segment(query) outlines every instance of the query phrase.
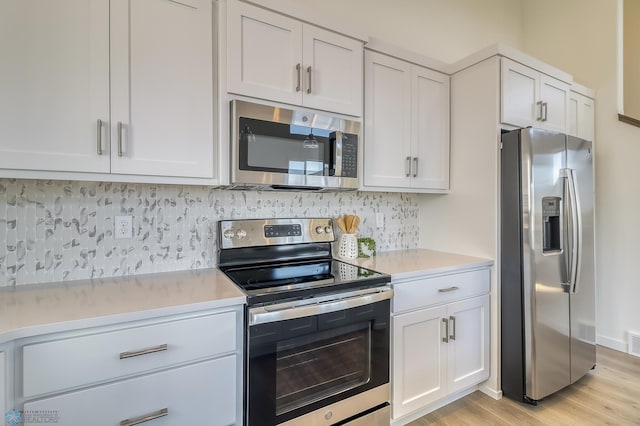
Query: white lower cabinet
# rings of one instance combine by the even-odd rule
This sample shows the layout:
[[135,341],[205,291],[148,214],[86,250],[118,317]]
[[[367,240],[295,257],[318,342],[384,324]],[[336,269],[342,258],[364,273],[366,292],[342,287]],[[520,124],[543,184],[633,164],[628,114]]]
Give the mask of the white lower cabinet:
[[56,424],[60,426],[92,425],[97,426],[132,425],[146,417],[152,426],[175,425],[227,425],[236,423],[235,415],[236,397],[229,385],[234,383],[237,359],[235,355],[216,359],[169,370],[154,374],[48,398],[24,404],[25,416],[41,413],[55,413],[58,419]]
[[[470,388],[487,379],[489,375],[489,269],[466,272],[393,284],[396,294],[394,302],[393,328],[392,397],[392,418],[396,420],[415,412],[429,411],[429,406],[454,394]],[[408,306],[408,297],[415,303],[421,302],[424,307],[407,311],[397,309]],[[441,299],[434,299],[431,293],[435,285]],[[422,296],[415,291],[417,285],[425,290]],[[404,291],[403,286],[410,287],[409,291]],[[470,293],[476,293],[475,297],[470,297]]]
[[0,352],[0,415],[4,416],[7,411],[6,400],[6,392],[5,369],[5,356],[4,352]]
[[38,336],[16,342],[16,383],[15,408],[22,408],[25,422],[46,418],[50,422],[62,426],[91,425],[132,425],[152,420],[151,424],[159,426],[184,424],[229,425],[242,423],[242,338],[243,310],[240,306],[190,314]]

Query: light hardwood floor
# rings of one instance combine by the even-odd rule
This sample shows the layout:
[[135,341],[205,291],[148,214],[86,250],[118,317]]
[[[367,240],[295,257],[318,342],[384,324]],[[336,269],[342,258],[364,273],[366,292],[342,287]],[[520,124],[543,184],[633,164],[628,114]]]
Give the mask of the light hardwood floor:
[[505,398],[497,401],[478,391],[412,422],[409,426],[440,425],[572,425],[640,425],[640,358],[599,346],[597,346],[597,367],[574,384],[541,401],[538,406],[534,406],[518,402]]

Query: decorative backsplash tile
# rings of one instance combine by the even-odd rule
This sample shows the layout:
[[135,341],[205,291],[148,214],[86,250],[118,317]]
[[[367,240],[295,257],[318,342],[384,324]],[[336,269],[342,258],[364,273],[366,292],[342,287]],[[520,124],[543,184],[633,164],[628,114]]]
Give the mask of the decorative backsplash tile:
[[[375,238],[379,252],[418,247],[419,231],[418,196],[414,194],[359,192],[316,193],[290,192],[227,191],[208,187],[146,184],[0,179],[0,286],[7,286],[68,280],[202,268],[215,266],[217,253],[217,221],[224,219],[283,217],[336,217],[341,214],[358,214],[361,218],[360,235]],[[133,215],[133,239],[114,239],[114,219],[116,215]],[[379,229],[374,226],[377,211],[385,214],[385,227]]]

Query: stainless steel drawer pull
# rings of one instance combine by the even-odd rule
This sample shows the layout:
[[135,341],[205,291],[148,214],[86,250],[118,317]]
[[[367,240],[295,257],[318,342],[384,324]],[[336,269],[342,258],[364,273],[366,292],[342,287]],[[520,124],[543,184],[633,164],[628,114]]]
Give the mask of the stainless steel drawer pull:
[[296,92],[299,92],[301,89],[301,65],[299,62],[296,66],[297,76],[297,81]]
[[411,175],[411,157],[409,156],[406,157],[405,169],[406,177],[410,177]]
[[413,160],[414,166],[413,177],[417,177],[418,173],[418,157],[414,157]]
[[448,288],[442,288],[437,291],[441,293],[442,293],[454,291],[459,289],[460,288],[456,286],[452,286]]
[[157,346],[137,351],[125,352],[120,353],[119,357],[121,358],[119,359],[124,359],[139,356],[157,352],[164,351],[168,349],[168,345],[167,344],[163,344],[158,346]]
[[102,145],[102,133],[103,121],[100,119],[98,119],[97,122],[97,155],[101,155],[103,154]]
[[312,91],[312,69],[310,65],[307,69],[308,77],[308,87],[307,92],[309,95]]
[[162,417],[167,416],[168,414],[168,408],[164,408],[159,411],[138,417],[130,419],[123,420],[120,422],[120,426],[132,426],[136,425]]

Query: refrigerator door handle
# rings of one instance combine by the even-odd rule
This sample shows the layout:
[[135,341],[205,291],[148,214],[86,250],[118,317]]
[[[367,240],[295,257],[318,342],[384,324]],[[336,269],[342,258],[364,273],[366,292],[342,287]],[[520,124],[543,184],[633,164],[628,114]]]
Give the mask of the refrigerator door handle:
[[580,264],[580,252],[582,224],[579,199],[577,193],[576,181],[573,169],[562,169],[561,176],[567,179],[565,189],[565,198],[568,202],[565,204],[570,222],[570,237],[567,242],[568,244],[567,250],[569,258],[567,264],[568,278],[567,282],[570,293],[576,293],[578,284]]
[[572,202],[572,225],[573,229],[572,266],[571,274],[572,278],[571,289],[571,293],[577,293],[580,280],[580,273],[582,257],[582,214],[578,188],[577,187],[577,180],[575,177],[575,170],[569,169],[569,184],[570,195]]

